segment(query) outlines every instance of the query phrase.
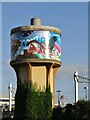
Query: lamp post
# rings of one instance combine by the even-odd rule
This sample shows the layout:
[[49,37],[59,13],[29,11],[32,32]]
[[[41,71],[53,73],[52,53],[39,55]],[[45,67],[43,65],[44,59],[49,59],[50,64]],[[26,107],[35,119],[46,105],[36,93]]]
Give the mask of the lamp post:
[[87,102],[88,98],[87,91],[88,87],[85,86],[84,88],[85,92],[85,99]]
[[9,111],[11,111],[12,103],[12,83],[9,83],[8,89],[9,91]]
[[60,92],[62,91],[58,90],[56,91],[58,94],[58,106],[60,106]]

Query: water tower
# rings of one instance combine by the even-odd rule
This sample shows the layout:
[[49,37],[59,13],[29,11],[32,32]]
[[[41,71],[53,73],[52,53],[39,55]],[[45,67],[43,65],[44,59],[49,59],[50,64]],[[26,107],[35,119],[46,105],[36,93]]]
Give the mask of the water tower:
[[17,27],[11,30],[11,61],[10,63],[11,65],[14,69],[16,73],[17,77],[17,89],[18,87],[18,79],[22,84],[26,84],[24,83],[28,81],[26,80],[31,80],[32,82],[37,84],[38,88],[43,89],[45,86],[45,88],[50,85],[51,89],[52,97],[52,108],[54,105],[54,79],[56,72],[61,65],[61,47],[60,49],[61,43],[61,32],[58,28],[50,26],[45,26],[41,25],[41,19],[37,18],[32,18],[31,21],[31,25],[29,26],[25,26]]

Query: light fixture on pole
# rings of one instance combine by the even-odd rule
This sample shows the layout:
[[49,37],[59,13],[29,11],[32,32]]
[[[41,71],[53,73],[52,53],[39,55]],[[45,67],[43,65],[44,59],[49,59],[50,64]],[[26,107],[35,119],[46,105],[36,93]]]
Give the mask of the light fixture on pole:
[[9,111],[11,111],[12,103],[12,83],[9,83],[8,87],[9,95]]
[[87,93],[88,87],[85,86],[84,88],[85,92],[85,100],[87,101],[88,100],[88,96]]
[[62,91],[58,90],[56,91],[58,94],[58,106],[60,106],[60,92]]

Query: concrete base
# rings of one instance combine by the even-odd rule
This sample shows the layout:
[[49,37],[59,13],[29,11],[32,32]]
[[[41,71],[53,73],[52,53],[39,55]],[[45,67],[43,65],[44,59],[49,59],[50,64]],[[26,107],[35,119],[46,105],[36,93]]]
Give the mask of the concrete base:
[[54,107],[54,78],[56,74],[56,72],[61,65],[61,63],[57,61],[50,60],[46,60],[30,59],[31,60],[15,61],[11,61],[11,63],[10,63],[12,67],[13,67],[15,71],[17,76],[17,80],[21,80],[21,84],[22,82],[23,84],[29,80],[31,80],[33,84],[36,84],[37,88],[42,90],[46,90],[44,89],[47,88],[50,84],[52,96],[52,107]]

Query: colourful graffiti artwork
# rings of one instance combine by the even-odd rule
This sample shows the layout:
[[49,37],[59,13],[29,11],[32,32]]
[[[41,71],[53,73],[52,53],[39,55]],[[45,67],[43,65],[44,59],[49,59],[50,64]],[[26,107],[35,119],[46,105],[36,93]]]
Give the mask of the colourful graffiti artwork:
[[30,58],[46,59],[53,59],[61,61],[61,47],[60,49],[61,44],[61,40],[60,35],[54,32],[46,31],[19,31],[21,32],[13,33],[11,36],[11,59],[14,60],[19,60],[28,58],[32,59]]

